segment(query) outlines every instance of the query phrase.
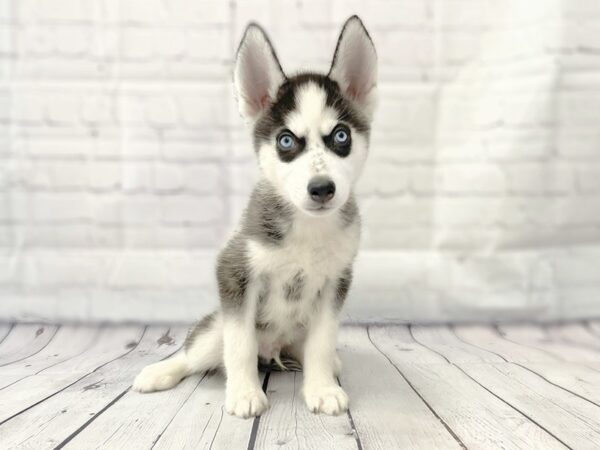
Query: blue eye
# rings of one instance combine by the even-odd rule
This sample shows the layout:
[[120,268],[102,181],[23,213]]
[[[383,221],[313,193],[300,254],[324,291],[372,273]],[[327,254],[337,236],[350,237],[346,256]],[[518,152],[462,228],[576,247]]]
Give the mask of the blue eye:
[[349,136],[348,132],[343,129],[339,129],[335,132],[334,137],[334,139],[335,143],[340,144],[345,144],[349,141]]
[[292,136],[289,132],[285,132],[281,134],[280,134],[277,141],[278,146],[280,150],[287,151],[293,149],[296,141],[293,135]]

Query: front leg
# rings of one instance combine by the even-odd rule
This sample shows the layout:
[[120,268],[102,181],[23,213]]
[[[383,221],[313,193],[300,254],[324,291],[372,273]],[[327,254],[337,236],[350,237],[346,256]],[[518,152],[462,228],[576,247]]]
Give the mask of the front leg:
[[226,374],[226,411],[230,414],[244,418],[258,416],[264,412],[268,405],[267,398],[261,387],[258,375],[258,345],[254,319],[245,313],[245,317],[237,317],[233,315],[224,318],[224,362]]
[[304,394],[307,405],[311,411],[316,413],[320,412],[331,415],[338,415],[348,410],[348,397],[341,387],[336,383],[335,376],[337,365],[337,357],[335,349],[337,336],[338,320],[337,314],[331,304],[323,304],[321,310],[317,312],[308,329],[304,350]]

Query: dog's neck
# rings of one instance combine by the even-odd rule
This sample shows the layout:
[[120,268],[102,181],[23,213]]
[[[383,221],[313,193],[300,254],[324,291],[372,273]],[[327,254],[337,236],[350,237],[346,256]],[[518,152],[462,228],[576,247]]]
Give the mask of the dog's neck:
[[249,236],[270,244],[279,244],[292,234],[298,238],[325,239],[332,234],[337,234],[354,226],[359,227],[360,221],[358,210],[354,196],[352,194],[346,203],[335,211],[323,216],[311,216],[300,210],[284,198],[268,180],[261,178],[253,190],[243,221],[243,230]]

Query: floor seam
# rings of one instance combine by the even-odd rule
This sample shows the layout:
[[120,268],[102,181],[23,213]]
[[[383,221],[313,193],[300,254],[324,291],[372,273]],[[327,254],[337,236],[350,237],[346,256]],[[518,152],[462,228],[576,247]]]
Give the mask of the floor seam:
[[383,355],[396,370],[425,405],[444,427],[448,432],[456,441],[460,447],[466,450],[467,448],[460,438],[445,421],[438,414],[424,398],[413,385],[404,374],[391,359],[388,355],[379,348],[373,341],[370,335],[370,327],[366,327],[367,334],[368,338],[371,343],[380,354]]
[[[53,450],[58,450],[62,448],[72,440],[106,411],[116,403],[131,390],[131,384],[122,392],[82,425],[74,432],[72,433],[66,438],[58,445]],[[161,359],[162,361],[172,356],[181,349],[176,349],[175,351]],[[138,345],[142,341],[141,337],[136,346],[131,349],[132,352]],[[170,331],[170,327],[167,331],[167,335]],[[144,331],[146,332],[147,326]]]
[[11,323],[9,327],[9,328],[4,336],[0,340],[0,344],[2,344],[11,333],[13,330],[15,326],[15,323]]
[[57,395],[87,377],[94,373],[98,370],[107,365],[119,359],[124,357],[128,354],[132,352],[139,344],[143,338],[146,332],[148,327],[146,326],[143,330],[141,335],[138,340],[135,346],[130,349],[126,352],[100,365],[93,370],[87,373],[81,377],[64,387],[60,389],[48,396],[32,404],[20,411],[7,418],[0,422],[0,427],[14,418],[49,399]]
[[37,371],[37,372],[27,375],[4,386],[0,387],[0,391],[7,388],[28,378],[39,375],[41,373],[51,368],[71,360],[85,353],[92,348],[98,341],[100,334],[101,327],[98,332],[94,339],[90,343],[87,347],[80,352],[65,359],[54,363]]
[[24,357],[8,362],[9,363],[0,364],[0,367],[5,367],[15,363],[20,362],[31,357],[36,355],[46,348],[53,340],[56,335],[61,328],[61,326],[57,326],[54,332],[54,333],[44,345],[39,349],[33,353]]
[[[554,434],[551,432],[528,415],[498,395],[469,374],[459,365],[450,360],[444,355],[438,351],[418,341],[414,336],[410,327],[409,326],[409,331],[414,341],[425,348],[437,354],[448,361],[452,365],[462,372],[466,376],[482,388],[499,400],[520,414],[556,440],[567,448],[572,450],[572,448]],[[466,343],[468,345],[472,345],[467,343]],[[481,349],[486,351],[485,349]],[[498,355],[503,359],[500,355]]]
[[[260,420],[261,416],[254,417],[254,419],[249,440],[247,450],[253,450],[255,447]],[[266,396],[268,384],[271,372],[269,369],[265,374],[264,381],[263,379],[262,389]]]
[[[346,412],[357,446],[357,450],[363,450],[362,442],[357,429],[352,415],[350,406],[349,406]],[[339,376],[337,376],[336,379],[339,385],[343,388]]]
[[[151,445],[150,449],[153,449],[160,440],[175,418],[183,408],[188,402],[191,397],[196,391],[202,382],[207,376],[207,372],[205,372],[194,388],[189,394],[165,426],[158,435]],[[210,422],[210,418],[207,423]]]

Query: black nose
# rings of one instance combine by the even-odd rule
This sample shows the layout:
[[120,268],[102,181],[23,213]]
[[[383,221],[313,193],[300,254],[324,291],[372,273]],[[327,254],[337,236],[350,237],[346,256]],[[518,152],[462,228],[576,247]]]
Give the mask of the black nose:
[[312,200],[316,202],[324,204],[329,201],[334,197],[335,191],[335,186],[334,182],[330,179],[324,176],[316,176],[309,182],[308,187],[308,192]]

